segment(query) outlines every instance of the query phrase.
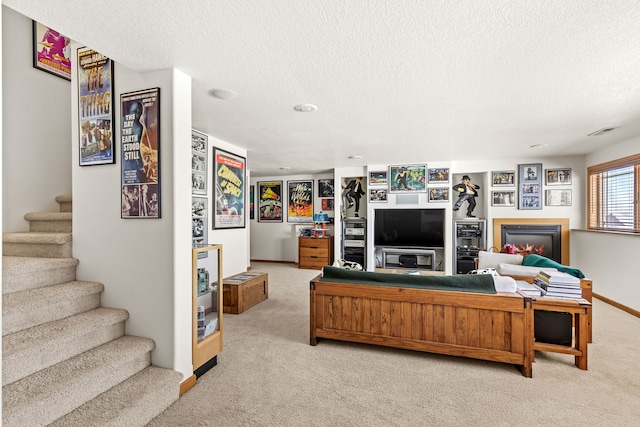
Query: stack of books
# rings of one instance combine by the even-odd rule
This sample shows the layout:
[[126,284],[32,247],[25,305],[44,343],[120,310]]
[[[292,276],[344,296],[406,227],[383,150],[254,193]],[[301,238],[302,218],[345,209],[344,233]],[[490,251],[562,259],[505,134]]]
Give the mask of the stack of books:
[[582,291],[580,285],[580,279],[578,278],[563,272],[550,272],[540,271],[534,279],[534,283],[543,290],[543,296],[555,298],[582,299]]
[[539,297],[543,295],[543,290],[538,285],[529,283],[525,281],[521,280],[516,280],[517,289],[522,293],[532,297]]

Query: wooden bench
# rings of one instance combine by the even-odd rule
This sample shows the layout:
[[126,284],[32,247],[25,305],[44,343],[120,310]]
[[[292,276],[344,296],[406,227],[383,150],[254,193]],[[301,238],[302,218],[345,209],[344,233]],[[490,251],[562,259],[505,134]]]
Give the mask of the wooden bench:
[[268,273],[256,272],[251,271],[234,275],[223,280],[223,313],[240,314],[268,298]]

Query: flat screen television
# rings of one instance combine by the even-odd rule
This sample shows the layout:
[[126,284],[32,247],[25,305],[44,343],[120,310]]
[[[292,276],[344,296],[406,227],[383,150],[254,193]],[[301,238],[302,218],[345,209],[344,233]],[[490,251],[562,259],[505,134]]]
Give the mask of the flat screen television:
[[379,246],[412,247],[444,248],[444,235],[445,209],[375,209],[374,214],[374,245]]

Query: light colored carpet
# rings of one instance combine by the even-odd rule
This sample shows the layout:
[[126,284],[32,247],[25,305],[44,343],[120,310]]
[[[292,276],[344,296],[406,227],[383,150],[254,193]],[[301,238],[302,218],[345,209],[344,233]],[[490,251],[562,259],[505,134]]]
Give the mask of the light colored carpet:
[[298,269],[291,265],[271,263],[252,263],[253,270],[269,272],[269,299],[239,315],[225,314],[223,351],[218,357],[218,365],[201,377],[193,388],[148,425],[155,426],[495,426],[638,426],[640,421],[640,319],[599,301],[594,300],[593,343],[589,345],[589,371],[582,371],[573,366],[573,356],[537,352],[531,380],[526,378],[512,365],[364,345],[322,340],[315,347],[309,346],[309,282],[319,271]]

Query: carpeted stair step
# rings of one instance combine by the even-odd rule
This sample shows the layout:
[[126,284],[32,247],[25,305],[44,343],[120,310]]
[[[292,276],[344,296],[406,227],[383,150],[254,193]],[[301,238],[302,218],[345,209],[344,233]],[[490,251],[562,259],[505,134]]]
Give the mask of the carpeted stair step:
[[12,233],[3,233],[3,254],[9,256],[39,257],[50,258],[72,258],[72,233],[28,232],[14,232]]
[[91,310],[100,306],[101,300],[101,294],[104,290],[104,285],[96,282],[74,281],[71,282],[8,294],[2,298],[2,336]]
[[2,385],[6,385],[74,356],[124,335],[125,322],[128,318],[128,312],[124,310],[101,307],[90,311],[4,336],[2,342]]
[[[46,369],[3,387],[2,394],[3,404],[2,425],[6,427],[17,426],[45,426],[79,407],[146,368],[150,365],[151,352],[155,343],[149,339],[130,336],[124,336]],[[85,425],[96,425],[94,422]]]
[[72,212],[35,212],[33,213],[28,213],[24,215],[24,219],[30,222],[30,232],[63,232],[72,233]]
[[3,256],[2,273],[2,293],[5,294],[16,292],[73,281],[76,279],[76,268],[78,264],[78,260],[73,258],[46,258],[24,257]]
[[60,196],[56,196],[55,201],[59,204],[59,208],[60,212],[72,212],[72,196],[70,195],[58,195]]
[[154,418],[161,413],[178,399],[182,374],[171,370],[150,366],[141,372],[121,383],[75,410],[52,423],[50,427],[87,426],[115,427],[120,426],[145,426]]

